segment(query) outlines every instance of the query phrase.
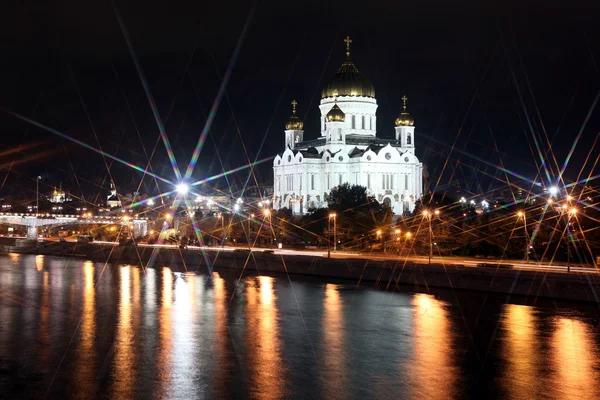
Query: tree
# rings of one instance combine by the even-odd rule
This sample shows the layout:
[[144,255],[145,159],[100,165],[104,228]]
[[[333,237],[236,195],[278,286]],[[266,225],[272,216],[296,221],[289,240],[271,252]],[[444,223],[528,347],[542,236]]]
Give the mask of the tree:
[[344,244],[348,246],[364,246],[365,242],[362,238],[373,239],[378,228],[390,226],[393,213],[389,206],[384,205],[376,201],[374,197],[367,195],[367,189],[362,186],[345,183],[331,190],[329,197],[328,204],[331,211],[336,213],[338,239]]

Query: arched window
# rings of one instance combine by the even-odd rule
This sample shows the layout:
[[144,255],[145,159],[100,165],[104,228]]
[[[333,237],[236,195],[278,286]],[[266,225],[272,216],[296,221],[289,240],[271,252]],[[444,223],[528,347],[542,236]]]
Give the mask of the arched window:
[[342,183],[342,181],[343,177],[341,172],[339,175],[339,184],[341,187]]
[[405,190],[408,190],[408,175],[405,175]]
[[311,177],[311,190],[314,190],[315,182],[314,178],[315,178],[314,174],[312,174]]
[[352,115],[352,119],[351,120],[352,122],[351,127],[352,129],[356,129],[356,119],[355,115]]
[[366,120],[364,114],[362,117],[362,128],[363,130],[366,129]]
[[410,132],[408,135],[407,133],[407,145],[411,145],[412,143],[411,136]]

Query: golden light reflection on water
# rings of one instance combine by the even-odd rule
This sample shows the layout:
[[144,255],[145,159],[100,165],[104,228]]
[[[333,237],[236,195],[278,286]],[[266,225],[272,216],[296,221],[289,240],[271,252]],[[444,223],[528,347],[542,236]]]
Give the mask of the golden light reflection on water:
[[95,288],[94,280],[95,268],[92,262],[86,261],[83,266],[83,276],[84,280],[83,295],[83,300],[80,329],[79,341],[77,347],[77,355],[74,381],[78,395],[86,395],[90,393],[94,384],[94,375],[95,367],[94,363],[96,359],[95,351],[96,329],[96,311]]
[[[133,269],[129,266],[121,266],[119,270],[120,274],[119,301],[117,329],[115,341],[114,370],[114,388],[113,393],[120,398],[131,398],[135,387],[134,380],[134,362],[132,316],[131,273]],[[136,291],[140,286],[132,288]]]
[[411,397],[427,399],[447,399],[456,397],[458,369],[455,365],[455,355],[453,351],[453,342],[451,322],[443,303],[430,294],[415,294],[412,301],[414,321],[414,351],[413,360],[408,374],[411,380],[411,388],[414,392]]
[[503,376],[505,386],[511,398],[529,399],[539,397],[542,383],[540,371],[541,363],[541,344],[539,340],[538,323],[532,307],[507,303],[503,320],[503,327],[506,333],[503,343],[504,350],[502,354],[506,361],[506,366],[501,372]]
[[37,271],[41,271],[43,270],[44,262],[44,255],[36,255],[35,258],[35,263]]
[[590,325],[573,318],[556,318],[554,325],[554,331],[552,335],[550,345],[554,376],[549,381],[559,383],[553,392],[559,399],[600,399],[600,388],[597,384],[600,380],[600,365],[598,360],[595,356],[600,350],[598,345],[595,341],[594,332]]
[[[170,386],[172,379],[171,375],[172,353],[172,316],[171,309],[173,301],[173,274],[170,268],[165,268],[162,269],[161,307],[159,311],[159,345],[157,357],[157,363],[158,375],[161,382],[160,386],[163,391]],[[164,397],[168,394],[164,392],[158,397]]]
[[248,279],[246,287],[247,323],[247,342],[248,350],[251,360],[250,364],[251,376],[251,396],[260,399],[277,399],[282,398],[285,383],[283,379],[283,365],[280,350],[281,346],[278,334],[278,319],[275,301],[276,299],[273,286],[274,278],[263,276],[253,279]]
[[323,370],[323,385],[325,396],[330,398],[346,392],[346,378],[345,358],[346,350],[344,349],[345,343],[345,331],[342,304],[337,285],[331,284],[327,284],[325,288],[325,292],[323,322],[323,359],[325,363]]
[[227,360],[226,356],[227,352],[228,335],[227,328],[227,293],[224,280],[217,272],[213,272],[213,285],[214,323],[214,331],[216,346],[215,365],[222,367],[214,369],[212,380],[217,393],[224,393],[228,383],[225,376],[223,376],[222,369],[227,364]]
[[42,292],[40,306],[40,315],[38,333],[37,338],[39,359],[43,366],[47,363],[49,354],[49,345],[51,340],[49,327],[50,307],[50,291],[49,272],[44,270],[42,281]]

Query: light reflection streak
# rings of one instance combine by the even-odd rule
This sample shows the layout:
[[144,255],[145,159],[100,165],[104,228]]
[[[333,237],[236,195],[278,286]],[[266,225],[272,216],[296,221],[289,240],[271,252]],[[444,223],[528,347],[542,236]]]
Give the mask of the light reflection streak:
[[539,397],[542,383],[539,367],[542,363],[541,356],[541,344],[538,340],[539,335],[537,326],[538,322],[534,315],[532,307],[523,305],[507,304],[505,310],[505,315],[503,323],[506,334],[503,344],[505,349],[506,368],[501,371],[511,398],[519,398],[530,399]]
[[169,336],[169,340],[173,343],[172,347],[171,362],[168,368],[171,378],[166,386],[168,389],[167,397],[171,397],[178,393],[184,397],[188,397],[192,395],[196,384],[193,373],[199,364],[202,364],[202,360],[194,357],[195,353],[194,351],[198,338],[192,337],[192,332],[195,320],[195,313],[192,307],[192,302],[194,298],[195,286],[193,277],[185,277],[179,272],[175,277],[174,288],[174,299],[172,311],[173,319],[172,330]]
[[345,378],[347,374],[345,366],[346,362],[345,357],[345,331],[341,300],[337,285],[331,284],[327,284],[325,288],[325,292],[323,322],[323,335],[324,341],[323,346],[324,352],[323,354],[325,365],[323,369],[323,385],[325,397],[329,398],[333,398],[342,393],[347,392],[347,383]]
[[445,304],[431,295],[421,293],[415,294],[412,302],[414,307],[414,353],[409,375],[412,382],[411,388],[415,391],[410,397],[414,398],[443,399],[456,398],[456,382],[459,372],[454,364],[453,343],[450,320],[445,308]]
[[278,336],[279,332],[277,311],[275,303],[275,295],[273,286],[274,278],[262,276],[253,280],[249,279],[246,286],[247,312],[247,339],[248,350],[251,360],[251,370],[250,377],[251,381],[250,396],[260,399],[278,399],[283,397],[284,391],[283,366],[280,351],[281,344]]
[[44,266],[44,255],[36,255],[35,258],[35,263],[37,271],[42,271]]
[[40,307],[40,315],[37,339],[39,359],[43,366],[49,361],[49,346],[51,338],[49,327],[50,307],[50,294],[49,271],[43,271],[42,293]]
[[600,362],[594,357],[600,350],[594,339],[594,333],[590,326],[581,321],[571,318],[557,318],[554,324],[554,331],[550,340],[552,369],[555,376],[551,377],[551,382],[561,383],[555,386],[555,391],[557,398],[566,399],[600,399],[600,388],[597,384],[600,380]]
[[78,346],[76,350],[77,355],[74,381],[78,395],[83,396],[88,396],[93,388],[96,356],[95,352],[96,326],[95,320],[96,316],[95,289],[94,282],[95,267],[91,261],[85,261],[83,267],[83,274],[84,280],[82,313]]
[[133,375],[134,371],[134,362],[132,321],[131,266],[120,266],[120,278],[119,309],[116,337],[115,340],[115,352],[113,364],[114,372],[114,397],[125,398],[133,398],[133,389],[135,388]]
[[165,388],[171,387],[172,374],[171,376],[172,362],[171,351],[173,342],[172,331],[172,314],[171,310],[173,299],[173,274],[170,268],[166,267],[162,269],[162,293],[161,308],[159,312],[159,349],[157,355],[157,363],[159,386],[161,389],[160,397],[166,398],[168,394],[164,392]]
[[[216,346],[215,365],[222,366],[227,366],[227,344],[228,340],[227,323],[227,305],[228,295],[225,286],[225,282],[216,271],[212,273],[213,288],[214,322],[214,331]],[[216,393],[226,393],[228,384],[227,380],[220,369],[215,368],[213,374],[213,382]]]

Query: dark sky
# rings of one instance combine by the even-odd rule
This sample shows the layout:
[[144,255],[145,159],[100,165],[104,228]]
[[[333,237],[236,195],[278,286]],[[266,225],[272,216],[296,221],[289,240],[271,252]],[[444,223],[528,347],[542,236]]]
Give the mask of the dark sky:
[[[283,126],[290,113],[290,100],[297,99],[306,139],[317,138],[320,90],[334,74],[344,58],[343,38],[349,34],[353,38],[352,57],[357,67],[375,86],[378,105],[378,137],[393,138],[393,121],[399,112],[404,93],[417,126],[417,153],[441,188],[450,183],[470,191],[484,190],[506,176],[495,167],[500,166],[534,180],[540,160],[534,141],[547,153],[550,141],[560,166],[591,108],[592,112],[565,174],[575,180],[600,129],[600,111],[591,107],[600,89],[600,12],[593,2],[458,2],[438,1],[249,2],[115,1],[182,171],[187,165],[229,64],[235,63],[193,178],[199,180],[254,160],[270,157],[283,149]],[[20,1],[6,3],[0,15],[0,107],[20,114],[137,165],[145,166],[158,138],[158,129],[114,9],[109,1]],[[4,111],[0,112],[0,178],[5,181],[0,194],[31,186],[33,176],[43,174],[47,186],[62,182],[75,191],[108,186],[107,169],[101,156],[81,146],[18,119]],[[143,176],[129,167],[111,164],[114,181],[123,188],[136,187]],[[169,179],[175,179],[161,141],[152,160],[153,171]],[[260,181],[271,181],[271,161],[265,162],[256,171]],[[229,183],[242,184],[248,173],[236,173]],[[242,48],[236,61],[231,57],[239,41]],[[224,189],[228,184],[222,178],[212,183]],[[151,190],[151,179],[144,179],[144,191]],[[524,181],[511,177],[511,182],[524,187]],[[599,154],[591,150],[592,161]]]

